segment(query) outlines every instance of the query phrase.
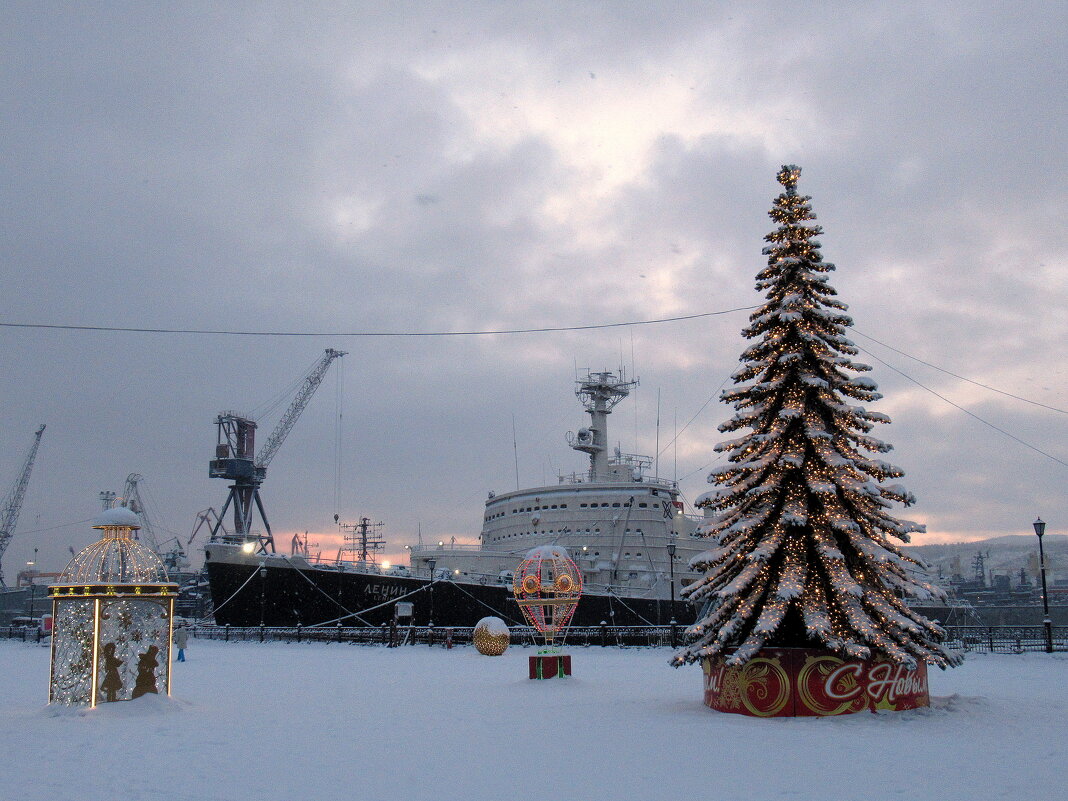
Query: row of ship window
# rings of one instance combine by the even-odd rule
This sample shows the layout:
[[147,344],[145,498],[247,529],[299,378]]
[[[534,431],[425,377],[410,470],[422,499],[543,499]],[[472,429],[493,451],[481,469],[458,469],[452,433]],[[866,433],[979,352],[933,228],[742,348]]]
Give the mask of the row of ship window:
[[[556,533],[552,530],[540,532],[515,532],[490,538],[489,541],[494,542],[508,538],[518,536],[530,536],[539,533],[543,535]],[[599,528],[592,529],[588,528],[584,530],[578,529],[573,532],[569,530],[562,530],[561,533],[582,533],[591,534],[589,533],[599,534],[602,530]],[[634,534],[643,535],[642,529],[635,529]],[[630,534],[632,530],[627,528],[624,534]],[[599,556],[599,551],[593,554]],[[629,551],[625,556],[630,556]],[[641,556],[640,552],[635,556]]]
[[[564,509],[568,508],[567,504],[555,504],[543,506],[523,507],[510,510],[512,514],[554,509]],[[613,503],[604,502],[600,503],[581,503],[580,508],[614,507],[631,507],[631,502],[615,502]],[[506,512],[502,511],[491,515],[487,515],[485,519],[487,520],[505,516]],[[648,508],[649,504],[645,502],[641,502],[637,504],[639,508]]]

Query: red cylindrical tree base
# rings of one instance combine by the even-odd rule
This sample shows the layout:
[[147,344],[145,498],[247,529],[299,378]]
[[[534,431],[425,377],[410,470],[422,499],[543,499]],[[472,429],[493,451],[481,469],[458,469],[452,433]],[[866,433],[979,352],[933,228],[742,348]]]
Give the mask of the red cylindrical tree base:
[[771,648],[761,650],[758,655],[741,666],[727,666],[724,661],[729,655],[702,659],[705,704],[718,711],[763,717],[830,716],[869,710],[903,710],[930,706],[926,664],[921,662],[913,671],[879,657],[868,660],[844,659],[828,651],[802,648]]

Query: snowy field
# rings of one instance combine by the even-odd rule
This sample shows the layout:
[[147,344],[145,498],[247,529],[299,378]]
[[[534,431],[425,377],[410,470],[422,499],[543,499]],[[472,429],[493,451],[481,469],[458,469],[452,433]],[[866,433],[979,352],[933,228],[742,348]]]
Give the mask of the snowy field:
[[526,658],[533,649],[513,648],[500,658],[481,657],[471,648],[409,647],[398,649],[329,644],[197,642],[191,640],[188,663],[174,665],[173,698],[150,697],[78,711],[47,707],[48,648],[0,640],[0,798],[18,800],[288,801],[349,799],[593,800],[607,799],[817,799],[821,800],[1063,798],[1068,784],[1068,658],[1063,655],[971,656],[961,669],[931,672],[932,709],[901,713],[868,713],[832,719],[755,719],[716,713],[702,706],[699,668],[671,669],[666,649],[573,648],[574,677],[537,682],[526,679]]

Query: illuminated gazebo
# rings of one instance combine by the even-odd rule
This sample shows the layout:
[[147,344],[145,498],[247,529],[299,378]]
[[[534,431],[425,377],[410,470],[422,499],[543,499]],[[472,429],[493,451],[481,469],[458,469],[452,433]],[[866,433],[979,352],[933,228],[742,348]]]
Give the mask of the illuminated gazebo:
[[53,631],[49,703],[95,706],[99,703],[132,699],[149,693],[170,694],[170,657],[176,584],[169,581],[165,566],[157,554],[133,538],[133,532],[141,527],[134,511],[121,507],[104,511],[94,522],[93,528],[101,530],[104,538],[77,553],[49,591],[53,601]]

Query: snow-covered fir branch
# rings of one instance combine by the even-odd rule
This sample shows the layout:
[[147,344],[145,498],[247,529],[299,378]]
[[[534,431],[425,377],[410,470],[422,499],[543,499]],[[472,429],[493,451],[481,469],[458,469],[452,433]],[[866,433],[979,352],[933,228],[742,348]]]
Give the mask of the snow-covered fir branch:
[[959,656],[941,647],[942,630],[907,607],[904,598],[939,598],[939,589],[912,575],[916,563],[890,541],[907,542],[911,533],[925,530],[922,525],[892,516],[891,504],[911,505],[916,500],[901,484],[884,482],[902,477],[904,470],[877,457],[893,448],[870,434],[875,425],[889,423],[888,416],[859,406],[882,398],[867,365],[852,361],[859,351],[845,334],[853,321],[828,279],[835,266],[822,258],[809,197],[796,193],[800,168],[786,164],[777,177],[784,188],[768,214],[778,227],[765,237],[767,264],[756,276],[756,286],[766,297],[741,333],[753,342],[743,350],[732,388],[721,393],[721,400],[734,407],[734,415],[719,427],[722,432],[745,432],[714,446],[728,461],[708,476],[716,488],[701,499],[709,519],[700,531],[715,544],[690,563],[705,576],[682,590],[684,597],[704,605],[699,621],[689,630],[694,641],[675,655],[675,665],[713,656],[740,665],[772,646],[821,647],[846,657],[867,658],[875,652],[906,667],[920,660],[942,667],[958,664]]

